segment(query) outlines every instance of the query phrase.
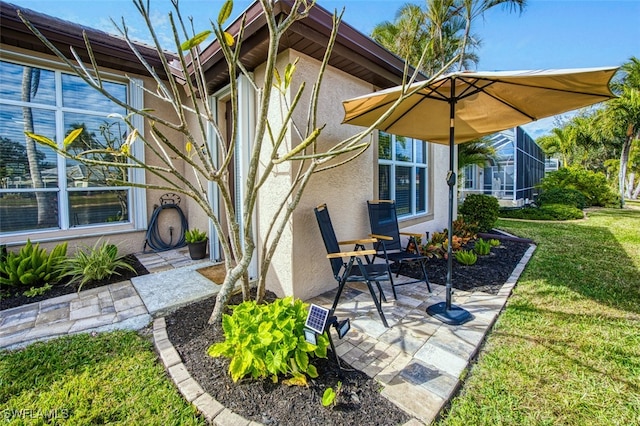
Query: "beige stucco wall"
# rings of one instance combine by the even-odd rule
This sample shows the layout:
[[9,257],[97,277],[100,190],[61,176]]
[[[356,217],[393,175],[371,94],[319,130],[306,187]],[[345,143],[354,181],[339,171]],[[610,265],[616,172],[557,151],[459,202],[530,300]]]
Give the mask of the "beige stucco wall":
[[[338,240],[347,240],[367,237],[369,229],[366,201],[377,197],[377,159],[375,138],[372,146],[362,155],[352,162],[313,176],[290,222],[286,228],[275,254],[268,275],[267,288],[280,296],[292,295],[298,298],[307,299],[331,289],[336,286],[313,210],[318,205],[327,203]],[[329,67],[326,72],[320,94],[318,109],[318,126],[326,125],[320,137],[320,144],[328,147],[354,134],[362,128],[342,124],[343,114],[342,100],[372,92],[374,87],[339,70]],[[421,218],[399,223],[401,228],[418,232],[432,232],[446,227],[448,198],[445,181],[448,165],[448,147],[435,145],[430,149],[431,213]],[[294,51],[287,51],[279,57],[278,66],[280,70],[299,57],[294,80],[289,95],[292,98],[303,80],[307,86],[295,116],[296,122],[304,126],[312,86],[320,66],[318,61]],[[280,165],[263,190],[259,203],[259,236],[264,235],[270,214],[275,208],[277,202],[290,183],[295,169],[288,165]],[[296,145],[299,141],[298,137],[290,135]],[[275,108],[270,119],[277,120]],[[255,76],[261,76],[259,69]],[[349,251],[353,247],[343,247]]]
[[[355,161],[343,166],[314,175],[306,188],[299,204],[283,233],[268,273],[267,288],[280,296],[289,295],[304,299],[323,292],[335,285],[313,210],[319,204],[326,203],[331,213],[339,239],[352,239],[366,235],[369,226],[366,220],[366,200],[371,198],[373,193],[373,151],[369,149]],[[343,113],[341,101],[346,98],[369,92],[373,89],[371,85],[330,67],[325,74],[318,105],[318,126],[326,125],[319,139],[319,150],[324,150],[356,132],[356,127],[341,124]],[[267,231],[269,222],[290,185],[297,170],[297,163],[285,163],[277,166],[262,191],[259,201],[258,233],[261,240]],[[313,83],[316,79],[320,62],[294,51],[287,51],[279,56],[278,69],[282,71],[287,64],[300,57],[288,97],[293,98],[302,81],[306,81],[306,88],[294,116],[295,121],[302,130],[306,127],[307,114]],[[281,149],[282,154],[300,142],[299,137],[290,128],[286,146]],[[277,99],[270,110],[272,123],[280,121],[280,106]],[[257,69],[256,78],[261,79],[263,69]]]

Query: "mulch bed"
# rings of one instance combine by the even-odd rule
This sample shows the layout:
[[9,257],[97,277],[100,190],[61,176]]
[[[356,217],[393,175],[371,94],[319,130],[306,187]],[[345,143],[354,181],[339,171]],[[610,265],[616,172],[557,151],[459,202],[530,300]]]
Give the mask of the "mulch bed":
[[[71,293],[77,291],[77,287],[73,285],[68,284],[68,281],[63,281],[53,286],[52,289],[41,295],[30,297],[24,296],[23,292],[29,289],[24,287],[16,288],[2,288],[3,292],[0,301],[0,310],[8,309],[26,304],[33,303]],[[114,274],[106,280],[100,281],[92,281],[88,282],[82,286],[82,291],[130,279],[135,276],[144,275],[149,273],[145,267],[140,262],[134,254],[124,256],[124,260],[134,267],[135,273],[127,269],[117,270],[118,274]]]
[[[228,372],[229,360],[225,358],[213,358],[207,355],[207,349],[212,343],[224,340],[221,328],[206,325],[215,303],[214,297],[181,309],[166,317],[168,335],[191,375],[210,395],[226,407],[246,418],[267,425],[398,425],[410,420],[409,416],[380,394],[381,386],[362,372],[351,369],[346,363],[340,362],[344,369],[341,377],[330,351],[328,359],[315,359],[314,363],[319,373],[319,378],[309,380],[308,387],[288,386],[280,383],[272,383],[270,379],[260,380],[245,379],[233,384]],[[339,380],[342,386],[334,407],[324,407],[321,403],[323,393],[329,386],[335,390]],[[239,304],[242,300],[240,294],[232,298],[230,304]],[[270,292],[266,300],[273,300],[276,296]]]
[[[522,240],[516,240],[504,239],[497,236],[501,241],[501,246],[492,247],[489,256],[479,256],[476,264],[469,266],[458,263],[454,258],[452,264],[452,284],[453,288],[466,291],[480,291],[496,295],[500,289],[513,272],[516,267],[529,247],[529,243]],[[430,282],[442,285],[446,285],[447,265],[447,259],[428,259],[425,266]],[[419,271],[413,268],[407,268],[406,275],[418,278]],[[468,250],[472,249],[475,243],[471,242],[463,248]]]

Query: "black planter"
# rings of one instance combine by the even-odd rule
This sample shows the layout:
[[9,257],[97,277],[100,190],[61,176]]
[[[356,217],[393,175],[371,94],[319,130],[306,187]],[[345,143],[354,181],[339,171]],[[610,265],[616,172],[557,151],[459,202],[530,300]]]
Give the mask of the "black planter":
[[188,243],[189,252],[191,259],[195,260],[204,259],[206,256],[208,241],[208,239],[203,241],[192,243]]

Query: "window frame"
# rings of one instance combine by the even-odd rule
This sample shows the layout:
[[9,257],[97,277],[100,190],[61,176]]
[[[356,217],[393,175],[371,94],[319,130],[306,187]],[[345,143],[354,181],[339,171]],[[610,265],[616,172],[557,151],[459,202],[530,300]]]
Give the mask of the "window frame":
[[[25,241],[27,237],[41,241],[53,241],[59,239],[74,237],[86,237],[144,230],[147,222],[147,214],[146,189],[134,186],[110,186],[96,187],[96,190],[122,190],[128,192],[127,201],[129,208],[129,216],[127,221],[115,223],[102,223],[72,226],[70,218],[69,194],[75,190],[67,186],[66,158],[56,154],[56,162],[58,171],[56,188],[0,188],[3,193],[33,193],[37,191],[58,193],[59,222],[55,228],[32,229],[0,233],[3,241],[7,243],[19,243]],[[55,116],[55,137],[59,144],[64,138],[64,112],[86,113],[76,108],[63,107],[62,102],[62,74],[75,75],[60,62],[44,58],[35,58],[27,54],[1,49],[2,61],[28,67],[35,67],[54,73],[56,103],[52,105],[33,104],[33,107],[53,111]],[[144,92],[142,79],[100,70],[103,80],[126,86],[128,104],[137,109],[143,109]],[[145,184],[145,173],[143,169],[128,169],[128,181],[137,185]],[[131,148],[133,155],[144,161],[144,143],[134,143]],[[144,121],[141,116],[135,115],[130,118],[135,127],[144,134]],[[2,105],[23,107],[25,103],[20,101],[2,100]],[[97,115],[94,110],[87,115]]]
[[[410,174],[410,204],[409,213],[403,214],[398,214],[398,219],[404,221],[416,218],[422,218],[433,214],[431,202],[432,198],[431,190],[432,174],[431,160],[432,161],[431,143],[417,139],[405,137],[406,140],[410,140],[412,145],[412,150],[411,161],[402,161],[396,159],[396,141],[398,136],[387,132],[377,131],[377,137],[378,145],[380,142],[380,134],[390,135],[390,159],[380,158],[380,146],[377,147],[378,163],[376,169],[377,182],[376,187],[376,192],[380,199],[380,166],[389,166],[389,198],[396,201],[396,188],[397,184],[396,173],[396,167],[406,167],[411,169]],[[417,202],[416,183],[417,169],[424,169],[425,181],[423,185],[424,211],[417,211]],[[417,142],[422,143],[425,159],[424,163],[418,161]]]

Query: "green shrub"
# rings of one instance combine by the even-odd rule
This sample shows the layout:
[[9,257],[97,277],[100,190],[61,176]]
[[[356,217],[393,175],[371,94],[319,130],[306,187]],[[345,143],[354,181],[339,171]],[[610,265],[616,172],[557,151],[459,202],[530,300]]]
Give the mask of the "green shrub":
[[222,324],[226,341],[211,345],[208,350],[208,354],[213,357],[224,356],[230,358],[229,372],[234,382],[249,375],[255,379],[270,377],[276,383],[280,374],[293,376],[286,382],[292,384],[307,385],[306,374],[313,379],[318,376],[315,366],[310,363],[310,356],[326,358],[328,339],[325,335],[317,335],[317,346],[307,342],[304,335],[304,327],[307,315],[307,305],[300,300],[293,301],[292,296],[269,303],[258,305],[253,299],[233,307],[233,315],[224,315]]
[[67,243],[58,244],[48,255],[45,249],[41,249],[38,242],[34,246],[28,238],[26,245],[20,249],[18,253],[8,252],[5,259],[0,262],[0,285],[5,286],[27,286],[33,288],[55,283],[61,279],[64,274],[66,262]]
[[540,188],[544,191],[549,191],[556,188],[567,189],[573,189],[582,193],[585,197],[587,206],[619,207],[619,199],[609,185],[604,174],[600,172],[595,172],[576,166],[566,168],[562,168],[556,171],[550,173],[541,180]]
[[574,207],[561,204],[552,204],[548,205],[543,205],[540,209],[551,216],[556,220],[570,220],[581,219],[584,217],[584,213],[579,209]]
[[500,240],[496,239],[491,239],[490,238],[489,243],[491,247],[496,247],[500,246],[501,243]]
[[481,256],[487,255],[490,253],[491,245],[489,242],[482,239],[479,239],[475,242],[474,247],[474,252],[479,255],[483,255]]
[[473,251],[467,250],[461,250],[455,253],[456,260],[460,263],[464,265],[471,265],[475,264],[477,260],[477,256]]
[[470,194],[465,200],[460,207],[459,212],[463,215],[465,223],[476,224],[478,232],[486,232],[491,230],[494,226],[498,217],[499,205],[498,200],[493,196],[481,194]]
[[580,219],[584,217],[583,211],[575,207],[559,204],[551,204],[547,205],[544,205],[538,208],[528,207],[515,209],[511,208],[504,208],[499,211],[499,217],[508,218],[534,220],[567,220]]
[[580,191],[569,188],[552,188],[551,190],[545,191],[536,197],[536,205],[541,206],[552,204],[561,204],[575,207],[581,210],[586,207],[586,198]]
[[75,256],[70,259],[68,263],[68,271],[64,274],[71,277],[70,284],[78,284],[78,291],[80,291],[83,285],[91,281],[98,281],[106,279],[115,274],[120,275],[119,270],[126,269],[135,272],[134,268],[124,260],[124,256],[118,256],[118,251],[117,246],[106,241],[101,242],[99,241],[92,247],[86,247],[76,252]]

